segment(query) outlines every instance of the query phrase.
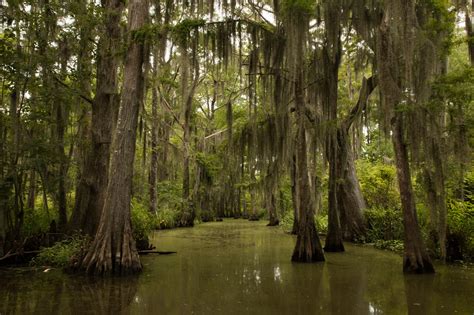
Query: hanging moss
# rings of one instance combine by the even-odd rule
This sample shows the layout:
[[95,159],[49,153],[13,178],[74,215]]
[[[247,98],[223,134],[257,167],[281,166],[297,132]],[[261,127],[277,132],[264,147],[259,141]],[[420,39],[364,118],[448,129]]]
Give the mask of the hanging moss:
[[134,29],[131,33],[132,40],[138,42],[142,42],[146,40],[153,40],[160,36],[161,36],[162,33],[164,29],[164,27],[160,25],[151,24],[147,24],[139,29],[135,30]]
[[175,25],[171,30],[172,33],[175,37],[178,42],[182,43],[186,43],[187,40],[192,30],[194,30],[200,27],[202,27],[206,25],[206,21],[203,19],[186,19],[181,22]]
[[280,4],[280,9],[279,13],[283,16],[294,15],[306,15],[315,12],[315,7],[316,1],[310,0],[283,0]]

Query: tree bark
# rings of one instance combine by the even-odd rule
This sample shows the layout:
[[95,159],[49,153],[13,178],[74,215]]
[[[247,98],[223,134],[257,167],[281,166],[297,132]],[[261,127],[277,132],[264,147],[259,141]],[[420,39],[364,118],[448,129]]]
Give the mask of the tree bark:
[[447,247],[446,239],[447,229],[447,214],[446,203],[445,182],[444,169],[439,144],[437,143],[438,139],[431,139],[431,149],[432,169],[427,165],[424,170],[425,188],[427,195],[427,202],[430,212],[430,218],[429,225],[431,242],[430,242],[429,246],[433,251],[439,246],[439,254],[442,261],[446,261]]
[[409,165],[407,147],[404,139],[403,130],[403,120],[402,113],[397,112],[392,122],[392,139],[396,158],[397,174],[402,205],[404,229],[404,246],[403,271],[406,273],[434,273],[434,268],[430,258],[426,251],[422,240],[417,218]]
[[109,177],[103,209],[98,230],[92,243],[85,256],[79,264],[79,268],[91,274],[126,274],[139,272],[142,268],[131,229],[130,209],[133,171],[139,109],[144,90],[144,80],[143,65],[145,61],[146,44],[144,38],[135,37],[136,32],[146,25],[148,18],[148,1],[136,0],[129,0],[128,5],[128,13],[129,47],[126,56],[124,71],[124,81],[118,120],[112,143]]
[[[158,94],[156,86],[152,86],[152,100],[151,104],[152,108],[151,145],[150,172],[149,170],[149,194],[150,204],[149,209],[152,214],[157,214],[157,196],[156,187],[157,183],[158,161],[158,130],[159,126],[158,107]],[[153,73],[153,84],[157,84],[156,80],[158,76],[158,56],[154,56]]]
[[267,171],[265,186],[265,203],[269,217],[269,222],[266,226],[277,226],[279,223],[277,212],[277,204],[275,194],[277,183],[277,179],[274,178],[278,176],[275,174],[275,170],[277,161],[271,161]]
[[87,234],[92,235],[96,233],[104,202],[108,180],[110,152],[110,145],[112,141],[112,133],[118,105],[117,84],[117,78],[118,58],[116,53],[119,49],[121,36],[120,21],[124,5],[123,0],[103,0],[102,5],[105,12],[105,22],[98,47],[96,95],[92,105],[91,137],[92,147],[88,154],[85,168],[76,191],[76,197],[74,209],[69,225],[69,230],[80,230]]
[[296,69],[294,86],[297,128],[296,145],[296,175],[298,202],[298,231],[296,244],[292,256],[292,261],[299,262],[316,262],[325,260],[323,251],[316,227],[314,221],[314,209],[311,200],[311,190],[309,180],[308,169],[306,136],[305,123],[306,116],[305,112],[304,89],[304,72],[303,68],[304,34],[299,34],[296,40],[297,49],[295,59]]
[[344,247],[342,239],[342,233],[339,215],[337,188],[341,170],[338,164],[338,149],[337,124],[338,72],[340,60],[340,52],[333,52],[334,56],[331,58],[328,48],[324,48],[323,52],[325,80],[324,93],[324,106],[330,126],[328,128],[327,135],[326,154],[329,165],[328,196],[328,233],[326,238],[324,250],[332,252],[340,252],[344,251]]
[[35,206],[36,194],[36,172],[35,170],[31,170],[30,172],[29,181],[29,187],[27,201],[27,208],[31,210],[34,210]]
[[299,216],[298,218],[299,212],[299,203],[297,179],[296,168],[296,154],[293,154],[292,158],[291,167],[291,183],[292,181],[291,188],[292,195],[293,215],[294,219],[291,234],[297,235],[299,228]]
[[187,47],[183,46],[181,49],[182,56],[181,57],[182,71],[183,81],[182,79],[184,120],[183,147],[184,156],[183,163],[183,207],[180,220],[179,225],[183,227],[190,227],[194,226],[195,212],[194,206],[191,199],[190,190],[190,165],[191,143],[191,124],[192,106],[194,94],[198,81],[198,68],[195,68],[196,73],[193,77],[192,85],[188,87],[189,78],[190,62],[188,54]]
[[[67,224],[67,200],[66,196],[67,192],[67,165],[68,163],[65,151],[65,140],[64,140],[69,113],[64,103],[64,99],[56,94],[54,97],[54,107],[56,114],[56,152],[58,160],[58,182],[57,201],[59,216],[58,227],[60,231],[65,231]],[[69,58],[68,43],[64,40],[59,43],[61,66],[61,74],[63,80],[67,72],[67,63]]]
[[340,179],[337,184],[337,194],[339,211],[340,215],[343,238],[350,241],[355,241],[364,237],[366,232],[366,226],[363,211],[366,207],[365,203],[355,169],[354,162],[354,158],[348,140],[349,134],[344,135],[338,131],[338,142],[339,148],[338,163],[338,167],[341,173]]
[[352,241],[363,238],[366,232],[365,220],[363,216],[363,211],[366,207],[357,176],[354,163],[354,158],[349,135],[349,131],[354,121],[360,117],[367,105],[368,98],[375,88],[376,84],[374,76],[367,79],[363,79],[357,103],[352,109],[347,117],[342,122],[338,128],[337,132],[339,152],[337,156],[337,166],[341,173],[338,181],[337,188],[338,204],[341,221],[341,225],[344,239]]
[[304,119],[304,115],[301,110],[297,110],[300,117],[299,120],[297,138],[297,155],[296,162],[297,174],[298,216],[298,225],[297,240],[292,257],[292,261],[299,262],[316,262],[325,260],[323,251],[314,221],[314,210],[312,207],[310,192],[309,181],[307,169],[307,153],[304,123],[300,120]]
[[474,11],[474,0],[471,1],[471,6],[470,11],[466,6],[465,15],[465,25],[467,36],[467,41],[468,49],[471,65],[472,66],[474,66],[474,31],[473,20],[472,15]]

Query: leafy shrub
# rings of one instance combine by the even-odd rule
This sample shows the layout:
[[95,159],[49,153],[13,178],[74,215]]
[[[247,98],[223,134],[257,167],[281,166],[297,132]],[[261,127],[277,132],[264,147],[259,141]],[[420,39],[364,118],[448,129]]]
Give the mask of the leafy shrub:
[[[291,232],[293,227],[294,217],[293,210],[286,212],[285,215],[281,218],[279,226],[286,232],[289,233]],[[320,214],[322,215],[315,216],[314,220],[318,233],[327,233],[328,227],[328,216],[326,215]]]
[[367,223],[368,228],[367,235],[367,242],[374,242],[378,240],[399,240],[403,239],[403,229],[402,214],[400,210],[391,209],[391,208],[386,209],[380,208],[372,208],[368,209],[364,212]]
[[48,232],[52,218],[50,216],[42,206],[37,206],[34,210],[32,209],[26,208],[24,212],[24,219],[22,227],[22,234],[26,237],[43,233]]
[[454,199],[448,199],[448,212],[447,216],[448,232],[448,247],[448,251],[458,251],[461,257],[466,260],[474,260],[474,204],[467,201],[462,201]]
[[404,246],[403,241],[399,240],[377,240],[374,242],[374,246],[379,249],[381,249],[393,251],[398,252],[403,252],[404,248]]
[[328,215],[319,215],[315,217],[315,222],[317,230],[320,233],[327,233],[328,229]]
[[153,221],[154,219],[152,214],[148,210],[146,206],[142,204],[137,200],[133,198],[131,206],[131,218],[133,234],[134,239],[138,242],[143,241],[148,241],[148,236],[151,232],[153,228]]
[[41,266],[48,265],[46,266],[61,267],[66,267],[69,263],[72,257],[77,256],[88,242],[88,238],[81,236],[77,235],[69,239],[58,242],[51,247],[41,249],[41,251],[31,262],[32,265]]
[[293,225],[294,219],[293,210],[291,209],[292,210],[288,211],[281,217],[279,226],[286,232],[289,233],[291,233]]
[[160,208],[155,218],[154,219],[154,226],[152,226],[156,229],[168,229],[175,228],[177,224],[176,223],[178,219],[180,214],[177,208],[176,210],[175,210],[167,208]]
[[162,181],[157,184],[157,193],[158,213],[163,210],[176,209],[177,212],[181,208],[183,200],[182,197],[182,184],[177,181]]
[[358,174],[361,186],[362,192],[367,203],[368,208],[395,209],[400,208],[400,201],[396,178],[396,171],[394,166],[381,163],[380,162],[373,164],[365,160],[359,160],[357,164]]

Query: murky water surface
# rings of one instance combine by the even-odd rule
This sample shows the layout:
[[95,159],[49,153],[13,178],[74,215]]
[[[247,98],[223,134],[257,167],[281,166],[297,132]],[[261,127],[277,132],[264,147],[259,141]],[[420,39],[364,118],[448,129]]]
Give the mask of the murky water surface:
[[266,227],[264,222],[249,222],[242,220],[228,220],[223,222],[202,224],[190,229],[183,229],[155,232],[153,243],[161,250],[179,251],[177,254],[164,256],[150,255],[141,257],[145,270],[138,278],[92,279],[86,277],[65,275],[59,269],[48,272],[17,270],[0,270],[0,314],[474,314],[474,268],[437,266],[437,274],[427,276],[402,276],[401,257],[395,254],[365,247],[346,245],[346,254],[326,254],[327,262],[315,264],[292,264],[290,258],[295,240],[280,229]]

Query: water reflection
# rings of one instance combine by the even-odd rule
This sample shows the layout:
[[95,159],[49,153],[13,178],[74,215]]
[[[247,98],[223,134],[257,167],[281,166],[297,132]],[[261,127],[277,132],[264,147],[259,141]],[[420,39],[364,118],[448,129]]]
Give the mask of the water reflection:
[[110,314],[408,314],[474,314],[474,302],[471,298],[474,291],[474,270],[438,266],[438,273],[433,276],[402,276],[401,258],[395,254],[364,247],[346,245],[347,252],[343,254],[327,254],[327,263],[307,264],[291,263],[290,258],[295,239],[281,232],[280,228],[267,228],[262,221],[258,223],[236,220],[231,220],[220,223],[203,224],[191,229],[182,229],[157,232],[154,243],[160,250],[176,250],[179,254],[163,256],[146,256],[142,259],[145,269],[139,278],[96,280],[67,276],[59,272],[47,273],[24,273],[16,274],[0,272],[0,313],[37,314],[69,314],[73,313]]
[[275,266],[273,269],[274,275],[274,281],[277,282],[281,283],[282,281],[280,268],[279,266]]
[[66,275],[57,269],[46,274],[40,271],[21,271],[13,272],[9,270],[0,270],[1,285],[0,290],[0,314],[126,314],[130,314],[129,306],[137,292],[138,278],[134,277],[105,279]]

